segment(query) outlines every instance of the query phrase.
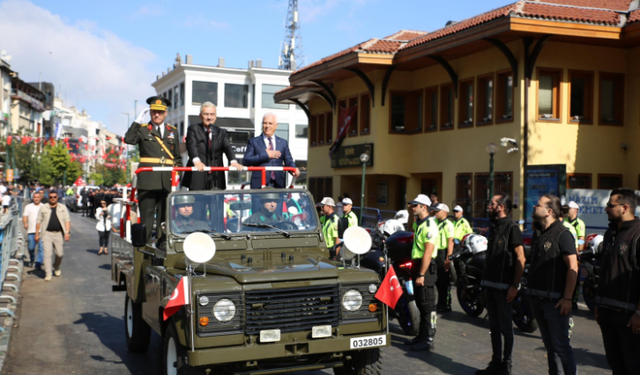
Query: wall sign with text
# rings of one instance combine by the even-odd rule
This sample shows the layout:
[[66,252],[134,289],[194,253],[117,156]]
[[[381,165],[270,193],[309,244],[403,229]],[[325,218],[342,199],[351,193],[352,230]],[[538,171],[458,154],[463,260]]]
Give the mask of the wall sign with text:
[[334,168],[361,167],[362,163],[360,160],[360,155],[365,152],[369,154],[369,160],[366,164],[366,166],[373,166],[374,155],[373,152],[373,144],[371,143],[364,144],[345,146],[340,147],[331,157],[331,167]]

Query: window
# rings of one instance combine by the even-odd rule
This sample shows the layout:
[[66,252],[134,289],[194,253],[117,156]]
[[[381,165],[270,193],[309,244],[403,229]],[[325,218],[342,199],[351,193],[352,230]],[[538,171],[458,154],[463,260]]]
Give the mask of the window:
[[358,123],[359,125],[358,118],[359,107],[358,104],[358,96],[353,97],[348,99],[348,104],[349,108],[356,106],[356,109],[354,115],[353,114],[351,125],[349,129],[348,134],[349,137],[356,136],[358,135]]
[[360,95],[360,104],[359,108],[360,116],[360,133],[361,135],[370,133],[370,94],[366,93]]
[[438,90],[437,86],[433,86],[435,87],[426,88],[424,97],[425,97],[424,107],[425,111],[425,132],[433,131],[437,131],[438,115]]
[[573,173],[571,174],[567,174],[567,180],[566,187],[569,189],[592,189],[592,178],[591,174]]
[[478,77],[477,100],[477,117],[478,115],[477,123],[478,125],[493,124],[493,90],[494,78],[493,74]]
[[325,114],[320,114],[317,116],[318,120],[318,145],[324,145],[325,143]]
[[225,107],[234,108],[248,108],[248,85],[225,84],[225,101],[224,103]]
[[328,111],[325,115],[325,122],[326,120],[325,127],[325,144],[329,145],[332,144],[333,138],[332,140],[333,119],[333,113]]
[[620,174],[598,174],[598,189],[612,189],[619,188],[623,186],[623,176]]
[[623,125],[624,105],[624,74],[608,73],[600,72],[600,96],[599,117],[601,125]]
[[173,89],[169,89],[167,92],[167,96],[166,97],[169,101],[172,104],[166,109],[171,110],[174,103],[173,98]]
[[538,71],[538,119],[556,121],[560,119],[560,89],[561,75],[562,71],[558,69],[548,69],[540,68]]
[[461,173],[456,175],[456,191],[455,204],[460,205],[467,214],[470,214],[472,210],[471,202],[472,194],[472,173]]
[[592,123],[593,119],[593,72],[573,71],[569,71],[569,89],[570,95],[569,118],[569,122],[580,123]]
[[252,84],[251,91],[251,108],[255,108],[255,94],[256,88],[255,84]]
[[460,82],[459,87],[459,98],[460,96],[459,106],[458,121],[459,121],[458,128],[473,127],[474,109],[473,107],[474,103],[474,79],[472,78]]
[[309,122],[309,142],[310,146],[316,146],[318,141],[317,136],[317,127],[318,117],[319,116],[315,115],[310,117]]
[[450,83],[442,85],[440,90],[441,94],[440,113],[440,130],[448,130],[453,129],[454,117],[454,107],[455,103],[454,90],[453,84]]
[[278,123],[278,126],[275,132],[275,135],[289,141],[289,124],[287,123]]
[[180,136],[184,136],[185,135],[184,128],[184,122],[180,122],[179,132]]
[[513,101],[514,95],[513,78],[513,74],[510,70],[505,72],[500,72],[497,74],[496,85],[496,122],[509,122],[513,121]]
[[391,133],[401,133],[412,134],[422,132],[423,112],[423,90],[410,91],[412,92],[402,91],[391,92],[391,111],[390,116]]
[[262,87],[262,108],[284,109],[288,109],[288,104],[281,104],[275,103],[274,98],[274,94],[279,91],[284,89],[288,86],[277,85],[263,84]]
[[218,88],[218,84],[214,82],[204,82],[192,81],[192,104],[196,105],[200,105],[207,101],[211,102],[215,105],[218,104],[217,100],[218,94],[217,92]]
[[301,138],[305,139],[308,138],[308,125],[300,124],[296,124],[295,127],[295,138]]
[[175,86],[174,89],[174,100],[172,103],[174,109],[176,109],[180,107],[180,95],[179,86]]
[[181,107],[184,106],[185,100],[185,86],[184,82],[180,84],[180,105]]
[[316,203],[319,202],[326,196],[330,197],[333,196],[332,177],[309,177],[308,190],[313,196],[313,198]]

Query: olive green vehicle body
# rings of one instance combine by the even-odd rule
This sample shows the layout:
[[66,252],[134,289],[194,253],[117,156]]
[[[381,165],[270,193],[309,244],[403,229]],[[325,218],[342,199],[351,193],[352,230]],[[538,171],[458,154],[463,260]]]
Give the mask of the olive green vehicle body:
[[[192,277],[193,317],[188,314],[188,305],[167,320],[163,320],[163,310],[182,276],[187,275],[187,261],[183,249],[184,236],[172,233],[170,225],[166,225],[167,238],[166,251],[149,246],[135,248],[129,241],[113,235],[112,246],[112,268],[113,291],[125,290],[129,298],[142,306],[142,319],[162,337],[169,324],[173,324],[178,334],[178,341],[185,349],[185,363],[190,366],[234,366],[248,373],[261,373],[260,368],[269,368],[268,373],[340,367],[349,356],[352,338],[385,337],[384,345],[373,347],[387,346],[390,341],[385,310],[369,289],[371,285],[379,286],[381,281],[378,274],[370,270],[347,266],[330,260],[317,215],[313,209],[315,224],[313,230],[291,233],[290,239],[277,232],[255,233],[232,236],[231,241],[212,234],[216,247],[216,254],[208,263],[195,266],[196,277]],[[285,304],[291,300],[298,310],[306,311],[304,306],[315,304],[315,309],[307,314],[311,320],[305,323],[292,324],[305,313],[288,317],[272,328],[282,328],[280,341],[261,343],[259,331],[266,319],[273,319],[266,306],[272,298],[278,298]],[[211,310],[214,302],[222,298],[232,299],[237,308],[235,317],[229,322],[217,322]],[[363,295],[362,307],[356,312],[346,311],[341,302],[344,293],[354,288]],[[331,337],[311,338],[316,316],[320,325],[331,325]],[[208,317],[213,327],[205,329],[199,325],[199,318]],[[192,339],[195,350],[191,350],[190,324],[194,324],[196,333]],[[318,293],[311,297],[295,297],[301,291]],[[204,307],[199,304],[201,296],[207,296],[211,303]],[[189,192],[176,192],[169,195],[167,208],[173,195]],[[215,192],[197,192],[193,194],[215,194]],[[370,305],[375,305],[376,311],[370,312]],[[288,194],[297,190],[281,190]]]

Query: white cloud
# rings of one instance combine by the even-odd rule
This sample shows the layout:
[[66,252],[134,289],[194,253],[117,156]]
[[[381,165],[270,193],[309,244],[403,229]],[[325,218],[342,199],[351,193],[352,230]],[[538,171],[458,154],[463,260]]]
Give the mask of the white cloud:
[[[77,107],[86,109],[93,119],[104,123],[111,130],[123,135],[126,128],[126,117],[121,112],[132,112],[133,100],[143,100],[156,92],[149,84],[155,80],[155,74],[147,67],[155,62],[156,57],[151,51],[128,42],[88,21],[81,21],[74,25],[67,22],[58,15],[54,14],[27,1],[17,0],[9,0],[0,3],[0,36],[0,48],[12,56],[11,68],[19,73],[20,78],[28,82],[37,81],[40,73],[43,81],[52,82],[61,97],[66,96],[72,101],[78,100]],[[135,114],[131,113],[131,119],[135,118]]]
[[197,16],[193,17],[188,17],[185,21],[180,23],[181,26],[188,28],[195,28],[208,30],[217,29],[226,29],[230,27],[228,23],[222,21],[218,21],[207,19],[202,16]]

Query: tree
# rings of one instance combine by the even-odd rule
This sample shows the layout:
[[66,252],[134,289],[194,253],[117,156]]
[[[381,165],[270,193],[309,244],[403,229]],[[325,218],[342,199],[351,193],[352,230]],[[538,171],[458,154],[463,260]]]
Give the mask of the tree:
[[47,185],[60,184],[64,181],[66,171],[66,180],[67,184],[71,183],[77,179],[82,173],[82,166],[77,162],[72,161],[69,151],[63,143],[59,143],[55,145],[46,146],[40,162],[37,168],[37,176],[41,183]]
[[98,173],[91,173],[89,176],[89,180],[94,182],[94,184],[99,186],[104,185],[104,178],[102,174]]

